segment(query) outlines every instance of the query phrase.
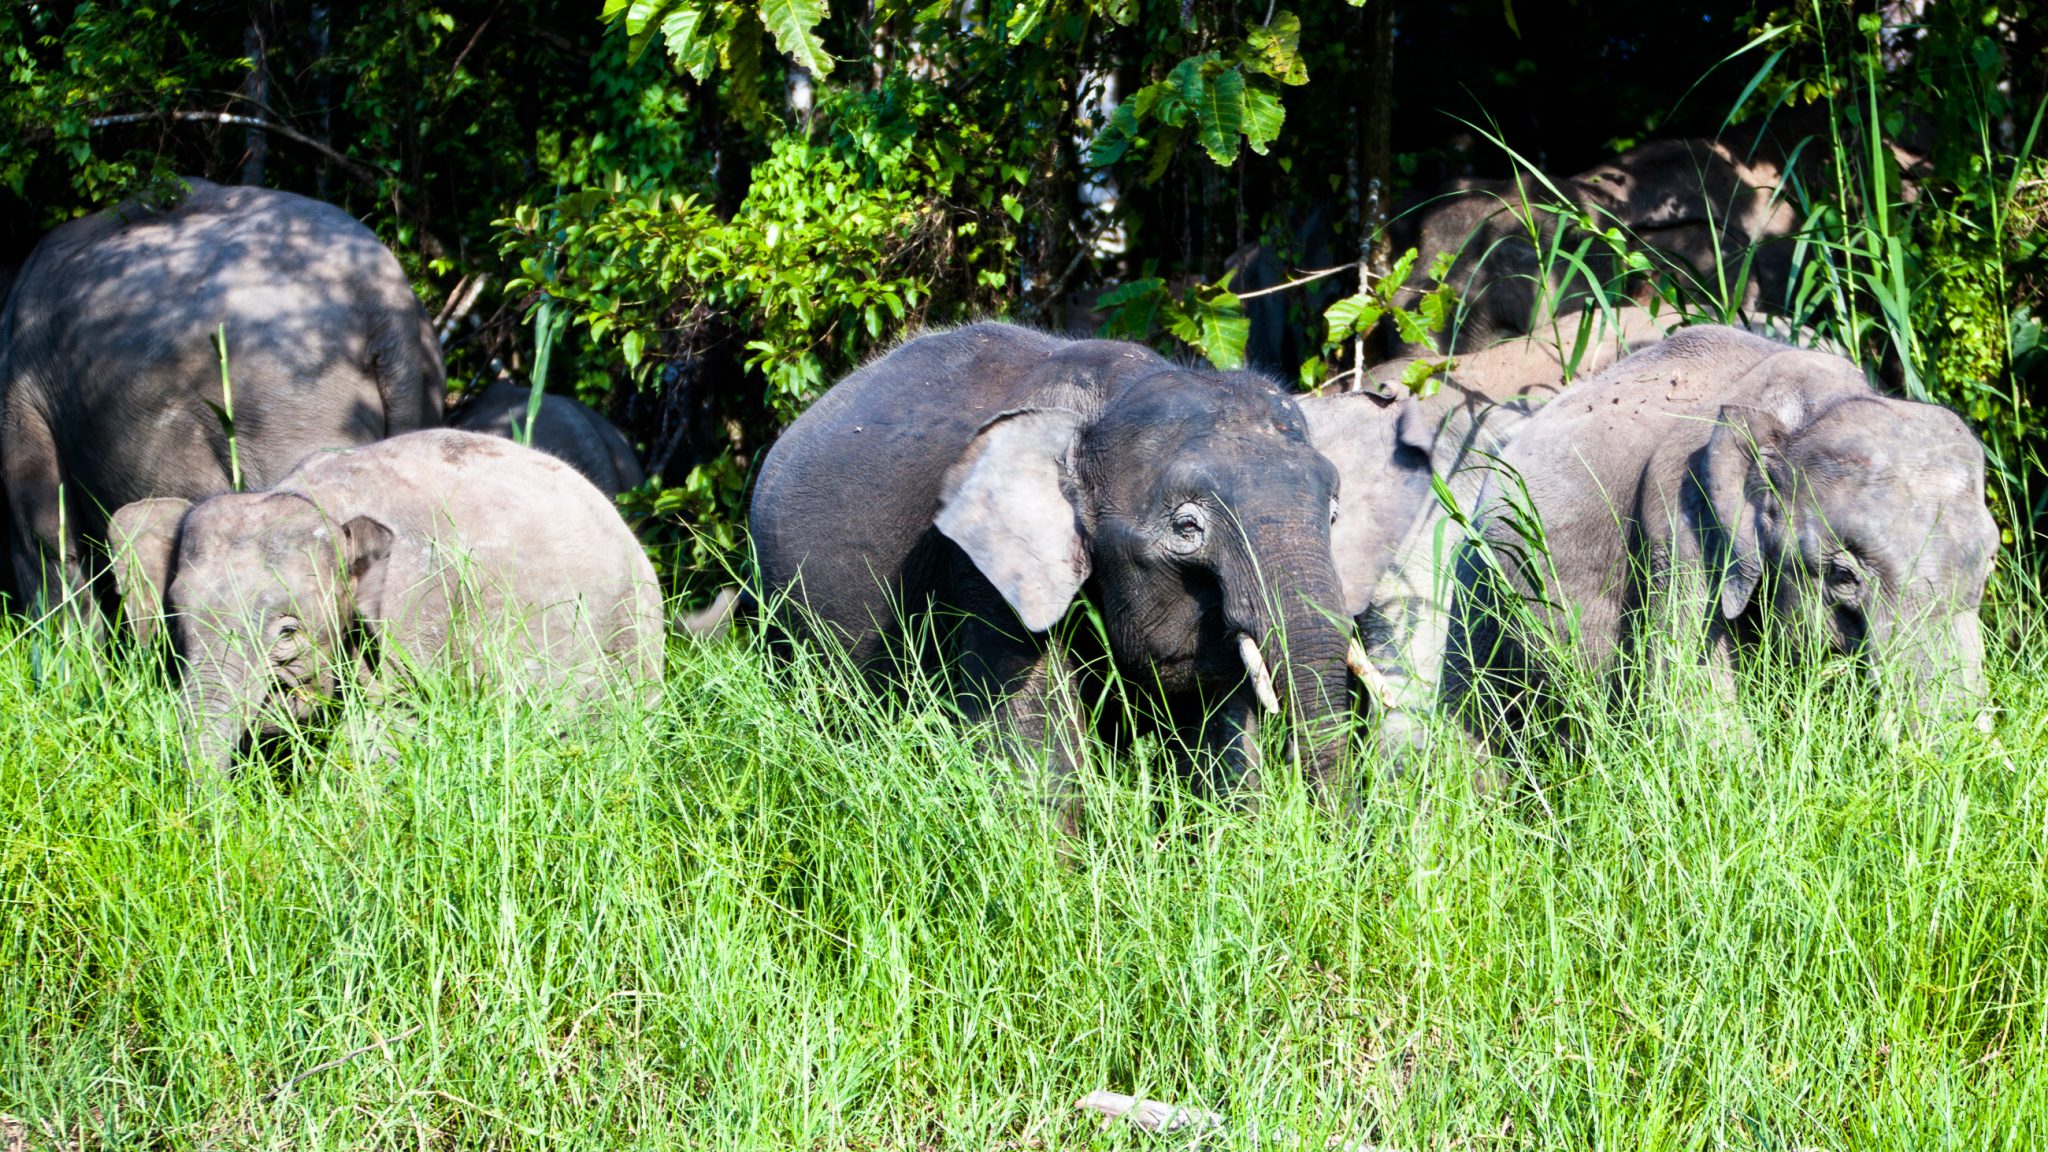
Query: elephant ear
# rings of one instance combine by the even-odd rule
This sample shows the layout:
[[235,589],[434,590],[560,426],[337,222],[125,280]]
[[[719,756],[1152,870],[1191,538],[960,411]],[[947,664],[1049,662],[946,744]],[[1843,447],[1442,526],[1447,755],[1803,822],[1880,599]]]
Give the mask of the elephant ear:
[[1073,506],[1065,492],[1082,419],[1080,413],[1059,407],[1007,411],[984,425],[944,477],[935,525],[942,534],[959,545],[1033,633],[1045,631],[1059,620],[1091,570]]
[[1759,585],[1763,573],[1762,521],[1781,513],[1780,494],[1775,489],[1789,432],[1781,417],[1764,408],[1728,404],[1721,409],[1706,451],[1704,490],[1723,539],[1720,605],[1724,618],[1733,620],[1746,610]]
[[181,498],[154,498],[132,502],[117,510],[110,519],[107,538],[113,573],[125,620],[139,643],[150,644],[163,618],[163,597],[167,590],[180,527],[191,502]]
[[368,516],[358,516],[343,524],[341,530],[341,555],[351,583],[356,615],[382,620],[387,614],[384,603],[389,556],[394,534],[388,526]]

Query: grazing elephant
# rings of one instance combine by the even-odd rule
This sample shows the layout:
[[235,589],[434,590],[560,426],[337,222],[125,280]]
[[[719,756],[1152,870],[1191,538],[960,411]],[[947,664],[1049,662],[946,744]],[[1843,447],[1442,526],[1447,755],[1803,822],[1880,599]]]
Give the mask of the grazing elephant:
[[[532,446],[569,463],[610,496],[639,487],[646,477],[625,434],[596,411],[570,398],[545,393],[534,421],[530,442]],[[526,423],[531,389],[502,379],[472,397],[465,398],[449,409],[448,426],[514,440]]]
[[[1672,645],[1694,632],[1705,642],[1706,668],[1723,700],[1733,700],[1736,647],[1768,632],[1869,658],[1873,672],[1887,664],[1910,671],[1924,712],[1941,713],[1975,705],[1985,693],[1978,609],[2000,537],[1984,503],[1984,451],[1962,420],[1944,408],[1878,395],[1850,361],[1825,353],[1793,349],[1739,330],[1711,326],[1688,329],[1571,387],[1527,419],[1507,444],[1477,498],[1474,523],[1499,568],[1496,576],[1474,563],[1463,564],[1444,691],[1454,701],[1471,704],[1475,685],[1505,691],[1509,703],[1544,684],[1545,669],[1535,650],[1570,640],[1571,655],[1585,669],[1618,673],[1686,658]],[[1503,591],[1518,597],[1528,612],[1504,611]]]
[[[187,196],[171,205],[137,201],[57,228],[31,254],[0,317],[0,461],[13,520],[12,563],[23,594],[50,604],[88,588],[110,511],[150,496],[198,499],[229,490],[237,464],[245,488],[267,488],[313,451],[370,442],[442,422],[443,366],[431,326],[396,259],[370,231],[336,207],[284,192],[191,180]],[[226,389],[214,334],[224,323],[231,390]],[[222,412],[232,407],[233,458]]]
[[1438,581],[1461,538],[1435,490],[1441,481],[1459,505],[1469,504],[1484,473],[1478,468],[1528,415],[1578,376],[1598,372],[1622,357],[1664,339],[1667,321],[1632,306],[1585,314],[1590,324],[1565,324],[1548,338],[1526,337],[1453,358],[1435,393],[1413,397],[1399,382],[1411,360],[1390,361],[1368,369],[1366,389],[1299,397],[1313,445],[1337,468],[1346,498],[1345,514],[1331,527],[1332,547],[1348,613],[1357,620],[1363,643],[1352,664],[1383,714],[1382,745],[1391,751],[1409,741],[1408,721],[1433,703],[1443,643]]
[[[787,592],[786,626],[803,633],[813,622],[878,677],[903,650],[904,615],[925,613],[944,634],[936,652],[956,674],[957,698],[971,715],[997,717],[1026,765],[1042,762],[1049,740],[1073,740],[1073,713],[1054,704],[1065,670],[1047,635],[1085,584],[1100,607],[1112,659],[1131,684],[1158,686],[1197,738],[1238,778],[1256,766],[1255,717],[1287,698],[1309,735],[1314,772],[1337,759],[1348,690],[1345,658],[1348,631],[1329,548],[1337,475],[1310,443],[1302,415],[1286,391],[1258,374],[1186,369],[1133,342],[1068,340],[997,323],[918,336],[840,382],[784,433],[762,462],[750,513],[766,605]],[[1052,753],[1056,786],[1078,749],[1071,742]]]
[[246,737],[274,733],[286,716],[301,722],[334,693],[339,668],[357,664],[373,686],[389,683],[392,668],[443,666],[477,677],[507,676],[539,689],[564,689],[586,700],[604,695],[619,678],[640,686],[659,681],[666,642],[660,594],[650,562],[608,498],[566,464],[548,455],[494,437],[437,428],[354,449],[313,455],[268,491],[218,495],[196,502],[158,497],[124,506],[111,519],[116,578],[129,622],[145,640],[164,620],[184,667],[195,760],[226,770]]
[[[1722,141],[1675,139],[1647,143],[1575,176],[1546,181],[1530,174],[1508,180],[1461,180],[1440,191],[1412,224],[1419,268],[1429,268],[1440,254],[1457,253],[1445,280],[1461,299],[1456,323],[1437,347],[1393,337],[1392,353],[1399,356],[1471,351],[1536,331],[1549,319],[1582,310],[1595,298],[1621,291],[1631,271],[1609,243],[1582,228],[1582,218],[1601,231],[1619,228],[1629,248],[1646,255],[1655,274],[1671,282],[1681,296],[1711,307],[1724,303],[1747,309],[1783,310],[1789,280],[1791,245],[1782,242],[1798,225],[1784,166],[1770,158],[1768,149],[1747,156]],[[1426,285],[1410,284],[1396,301],[1412,308]],[[1580,267],[1562,257],[1578,252]]]

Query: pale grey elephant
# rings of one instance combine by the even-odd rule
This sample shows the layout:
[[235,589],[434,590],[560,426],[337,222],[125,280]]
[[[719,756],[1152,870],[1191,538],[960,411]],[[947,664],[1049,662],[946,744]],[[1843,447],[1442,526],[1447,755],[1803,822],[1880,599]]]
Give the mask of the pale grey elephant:
[[1716,696],[1732,702],[1736,650],[1768,633],[1784,638],[1777,651],[1826,650],[1867,657],[1871,670],[1903,669],[1924,713],[1964,713],[1982,704],[1985,688],[1978,610],[2000,537],[1985,504],[1985,458],[1964,421],[1944,408],[1878,395],[1855,365],[1835,355],[1791,348],[1737,329],[1692,327],[1569,388],[1524,421],[1490,469],[1471,513],[1484,545],[1461,564],[1443,682],[1446,696],[1484,729],[1510,719],[1564,659],[1590,672],[1623,676],[1703,659]]
[[[567,462],[609,495],[638,488],[646,477],[626,435],[602,415],[575,400],[555,394],[544,394],[533,418],[530,445]],[[527,427],[531,389],[502,378],[475,395],[462,397],[447,413],[449,427],[516,440]]]
[[116,577],[130,624],[146,639],[164,620],[184,670],[194,760],[225,770],[245,740],[312,717],[318,705],[334,696],[340,669],[356,665],[374,690],[385,692],[410,669],[444,668],[512,690],[552,691],[594,700],[617,690],[643,696],[660,681],[666,636],[660,594],[650,562],[606,495],[553,456],[493,437],[447,429],[408,434],[354,450],[315,454],[269,491],[219,495],[197,502],[160,497],[123,506],[112,519]]
[[1399,381],[1413,359],[1390,361],[1368,369],[1364,389],[1300,397],[1312,444],[1336,466],[1347,499],[1345,513],[1332,527],[1331,540],[1347,611],[1357,622],[1361,643],[1349,661],[1382,715],[1382,744],[1391,751],[1420,737],[1411,723],[1433,705],[1445,637],[1442,604],[1451,559],[1463,536],[1437,491],[1440,484],[1455,507],[1469,504],[1477,492],[1485,465],[1529,414],[1579,376],[1601,371],[1624,356],[1663,340],[1672,320],[1629,305],[1609,311],[1594,310],[1545,332],[1451,358],[1434,394],[1416,398]]
[[[189,193],[172,204],[138,201],[63,225],[42,240],[21,270],[0,316],[0,461],[13,522],[10,557],[22,595],[49,604],[70,596],[83,609],[111,510],[150,496],[198,499],[230,490],[237,472],[248,490],[272,486],[310,452],[370,442],[442,422],[443,366],[431,325],[396,259],[368,229],[336,207],[285,192],[188,180]],[[224,324],[230,384],[225,384],[215,337]]]

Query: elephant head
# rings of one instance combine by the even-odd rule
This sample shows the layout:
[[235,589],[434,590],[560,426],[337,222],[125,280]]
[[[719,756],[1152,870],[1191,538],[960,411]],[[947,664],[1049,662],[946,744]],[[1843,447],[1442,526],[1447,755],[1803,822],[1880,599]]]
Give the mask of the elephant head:
[[1758,406],[1725,406],[1704,453],[1703,487],[1721,536],[1720,614],[1732,624],[1762,606],[1766,619],[1818,640],[1836,653],[1865,655],[1874,673],[1889,664],[1910,675],[1922,712],[1950,713],[1979,704],[1985,692],[1978,610],[2000,537],[1984,501],[1984,451],[1963,421],[1946,409],[1859,392],[1816,403],[1792,389],[1772,389]]
[[1252,374],[1152,371],[1101,396],[1005,412],[985,424],[945,475],[935,527],[957,544],[1034,633],[1053,626],[1085,583],[1094,590],[1119,667],[1143,668],[1163,691],[1238,700],[1238,724],[1223,749],[1248,768],[1254,702],[1270,714],[1285,700],[1309,733],[1315,771],[1326,769],[1340,753],[1339,726],[1348,709],[1347,624],[1329,541],[1339,485],[1335,468],[1311,446],[1302,413],[1277,386]]
[[162,622],[184,666],[190,749],[195,759],[226,772],[245,737],[275,735],[286,718],[302,722],[335,693],[337,669],[345,658],[359,603],[374,599],[392,537],[387,526],[364,516],[335,527],[307,498],[289,493],[223,494],[195,504],[181,499],[149,499],[117,510],[109,526],[116,581],[131,628],[146,642]]

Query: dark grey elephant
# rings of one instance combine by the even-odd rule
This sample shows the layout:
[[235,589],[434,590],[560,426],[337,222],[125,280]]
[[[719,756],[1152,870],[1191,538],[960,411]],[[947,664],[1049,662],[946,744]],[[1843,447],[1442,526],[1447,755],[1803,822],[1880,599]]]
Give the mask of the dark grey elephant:
[[354,450],[315,454],[269,491],[218,495],[198,502],[158,497],[124,506],[112,518],[116,578],[130,625],[146,640],[164,622],[182,661],[195,760],[226,770],[246,736],[272,734],[287,722],[304,722],[335,693],[339,671],[357,665],[367,682],[386,689],[402,668],[453,668],[502,688],[564,690],[579,699],[601,698],[622,685],[639,692],[660,678],[666,634],[659,591],[650,562],[606,496],[559,459],[500,439],[439,428],[394,438]]
[[[1625,248],[1646,257],[1653,274],[1669,282],[1683,298],[1711,307],[1724,302],[1745,309],[1784,310],[1792,247],[1784,241],[1799,224],[1784,165],[1770,148],[1756,150],[1703,138],[1649,142],[1575,176],[1542,179],[1531,173],[1507,180],[1461,180],[1442,189],[1398,232],[1397,243],[1419,249],[1418,269],[1427,269],[1443,252],[1457,254],[1445,281],[1459,296],[1457,319],[1435,347],[1392,339],[1394,356],[1473,350],[1537,331],[1548,320],[1582,310],[1597,297],[1640,296],[1648,286],[1607,241],[1586,231],[1583,220],[1598,230],[1619,229]],[[1410,307],[1426,286],[1418,273],[1396,300]]]
[[1309,442],[1301,411],[1281,388],[1260,375],[1185,369],[1131,342],[1067,340],[1001,324],[980,324],[914,338],[840,382],[783,434],[762,463],[750,523],[768,605],[788,592],[787,626],[804,633],[812,621],[882,679],[902,650],[903,615],[925,616],[946,633],[936,653],[957,676],[958,698],[971,715],[998,717],[1028,766],[1051,752],[1055,778],[1070,768],[1074,715],[1055,701],[1066,672],[1047,634],[1085,585],[1102,611],[1112,658],[1133,684],[1158,686],[1234,774],[1255,767],[1255,717],[1287,700],[1308,734],[1312,773],[1337,759],[1348,692],[1345,653],[1348,632],[1329,548],[1337,475]]
[[1818,645],[1908,673],[1923,713],[1951,713],[1977,707],[1985,692],[1978,608],[1998,545],[1998,531],[1984,504],[1984,451],[1963,421],[1943,408],[1879,395],[1854,365],[1835,355],[1789,348],[1738,329],[1692,327],[1566,390],[1524,422],[1502,450],[1474,505],[1474,522],[1497,568],[1464,565],[1444,679],[1446,694],[1460,705],[1490,703],[1472,687],[1500,688],[1511,704],[1546,684],[1544,649],[1562,645],[1584,669],[1624,674],[1690,660],[1703,644],[1707,671],[1723,700],[1733,700],[1736,649],[1766,633],[1786,637],[1789,651]]
[[[531,445],[572,465],[606,493],[612,495],[639,487],[646,477],[625,433],[597,412],[571,398],[544,393],[532,426]],[[527,423],[531,389],[503,379],[450,407],[448,426],[514,440]]]
[[[23,594],[50,604],[88,589],[111,510],[148,497],[201,498],[230,489],[233,463],[221,412],[232,407],[236,455],[245,488],[267,488],[313,451],[364,443],[441,423],[444,370],[431,326],[397,261],[369,230],[335,207],[288,193],[191,181],[189,195],[169,206],[135,202],[56,228],[30,254],[0,318],[0,461],[13,520],[12,563]],[[213,336],[224,323],[233,393],[229,404]]]

